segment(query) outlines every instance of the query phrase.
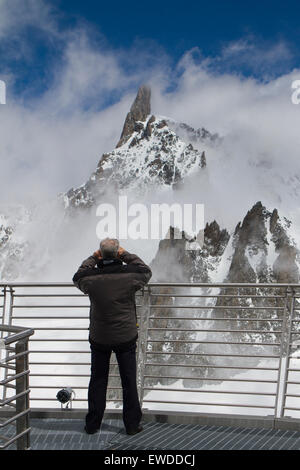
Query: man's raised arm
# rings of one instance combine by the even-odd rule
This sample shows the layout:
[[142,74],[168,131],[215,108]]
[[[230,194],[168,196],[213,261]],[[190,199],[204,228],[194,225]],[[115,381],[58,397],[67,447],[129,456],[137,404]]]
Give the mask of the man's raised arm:
[[93,270],[95,267],[101,256],[99,250],[92,255],[83,261],[76,273],[74,274],[73,279],[72,279],[75,286],[79,289],[86,294],[88,293],[88,284],[89,284],[88,280],[84,280],[85,277],[93,274]]
[[136,254],[132,254],[121,248],[119,251],[118,256],[122,261],[131,267],[133,267],[137,277],[135,286],[136,290],[141,289],[144,285],[148,283],[151,278],[152,274],[150,267],[143,262]]

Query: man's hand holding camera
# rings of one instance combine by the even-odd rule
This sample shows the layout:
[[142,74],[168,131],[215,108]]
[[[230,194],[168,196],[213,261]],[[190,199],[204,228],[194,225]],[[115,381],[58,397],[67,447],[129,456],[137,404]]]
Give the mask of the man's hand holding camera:
[[[99,260],[103,259],[102,258],[101,250],[99,249],[93,253],[93,256]],[[124,248],[120,247],[119,246],[117,257],[119,258],[126,250]]]

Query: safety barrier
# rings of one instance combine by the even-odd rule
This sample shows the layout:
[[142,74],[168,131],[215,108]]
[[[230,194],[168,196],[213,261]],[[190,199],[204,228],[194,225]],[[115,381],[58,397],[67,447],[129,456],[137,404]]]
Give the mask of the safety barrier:
[[[137,294],[137,309],[139,328],[137,356],[137,379],[140,399],[144,409],[240,414],[245,413],[258,416],[300,417],[299,368],[298,352],[300,327],[300,284],[259,284],[237,283],[232,284],[178,283],[152,283]],[[88,341],[89,299],[69,283],[12,283],[2,285],[3,308],[3,322],[11,326],[21,324],[34,329],[35,335],[30,340],[30,370],[31,406],[42,408],[60,407],[55,395],[62,388],[69,387],[75,391],[73,406],[81,409],[87,406],[87,390],[90,373],[90,350]],[[122,393],[117,365],[113,354],[111,363],[107,402],[107,410],[121,407]],[[11,391],[6,387],[3,401]]]
[[[29,395],[30,391],[29,387],[28,346],[29,337],[35,332],[32,329],[2,324],[0,327],[1,336],[0,343],[0,370],[5,372],[5,378],[0,381],[0,385],[4,391],[9,389],[13,392],[7,398],[3,392],[3,398],[0,402],[0,411],[4,408],[9,408],[12,412],[5,417],[1,412],[0,415],[0,449],[4,449],[16,442],[18,450],[30,450],[30,437],[29,414],[30,410],[29,401]],[[9,429],[9,433],[3,434],[3,429],[12,428],[15,432]],[[15,427],[10,425],[15,424]]]

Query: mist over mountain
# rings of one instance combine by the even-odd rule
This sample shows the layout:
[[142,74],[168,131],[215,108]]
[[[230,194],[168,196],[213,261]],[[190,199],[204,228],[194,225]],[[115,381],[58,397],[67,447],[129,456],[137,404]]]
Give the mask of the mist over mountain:
[[172,236],[160,242],[157,254],[151,265],[154,273],[155,280],[159,282],[196,282],[215,283],[222,282],[237,283],[241,282],[254,283],[295,283],[299,282],[299,269],[300,253],[294,240],[289,231],[291,224],[285,217],[280,217],[276,208],[271,213],[259,201],[248,211],[242,222],[238,222],[234,232],[230,234],[225,228],[220,228],[219,224],[215,221],[206,224],[204,231],[204,242],[202,248],[197,250],[189,250],[185,248],[188,238],[184,233],[182,239],[176,239]]
[[[58,195],[57,199],[42,205],[37,201],[33,207],[15,206],[4,206],[0,208],[0,271],[2,280],[54,280],[68,281],[81,260],[93,252],[99,243],[96,233],[97,218],[96,211],[98,204],[105,203],[117,206],[119,195],[126,195],[129,203],[142,203],[146,205],[168,203],[191,204],[202,203],[205,211],[204,243],[201,249],[186,249],[194,234],[185,233],[182,239],[166,239],[166,233],[161,234],[160,240],[143,240],[121,239],[121,243],[130,251],[136,252],[152,265],[154,280],[162,281],[237,282],[299,282],[299,238],[296,224],[288,219],[284,210],[278,211],[277,204],[285,197],[287,206],[292,199],[292,208],[296,207],[300,184],[298,175],[291,176],[289,168],[284,174],[272,162],[272,150],[253,155],[245,146],[245,159],[242,152],[236,157],[237,141],[232,142],[232,136],[222,136],[201,126],[197,129],[166,116],[152,113],[150,86],[142,85],[126,117],[118,142],[113,150],[102,155],[88,180],[78,187],[73,187]],[[250,185],[244,190],[244,182],[247,178],[255,183],[251,191]]]

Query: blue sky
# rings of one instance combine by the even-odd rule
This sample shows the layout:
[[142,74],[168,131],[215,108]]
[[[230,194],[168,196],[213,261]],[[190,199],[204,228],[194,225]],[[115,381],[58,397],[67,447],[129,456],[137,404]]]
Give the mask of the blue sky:
[[[136,1],[126,2],[101,2],[94,0],[22,0],[27,7],[23,21],[17,20],[1,39],[0,50],[2,73],[14,75],[14,80],[9,89],[16,96],[28,101],[44,93],[54,81],[54,72],[64,61],[65,50],[74,31],[84,30],[92,47],[102,49],[119,56],[119,66],[128,74],[146,67],[151,68],[163,61],[172,72],[173,80],[166,87],[167,92],[176,86],[176,79],[180,73],[180,68],[176,67],[184,54],[192,50],[194,62],[201,62],[207,58],[214,58],[213,65],[215,74],[226,72],[254,77],[260,80],[267,80],[288,72],[299,66],[300,54],[297,46],[300,38],[299,18],[300,8],[299,2],[290,0],[284,2],[280,1],[198,1],[187,3],[178,0],[160,2],[156,0],[146,3]],[[2,7],[6,5],[11,17],[19,14],[20,0],[2,0]],[[109,105],[120,98],[122,90],[112,89],[100,106]],[[90,107],[88,100],[84,107]]]
[[296,45],[299,39],[299,18],[300,6],[298,1],[284,1],[269,0],[255,1],[221,0],[184,2],[176,0],[153,1],[145,3],[139,1],[121,2],[101,2],[90,0],[55,0],[56,6],[65,13],[65,24],[71,24],[79,18],[83,18],[97,26],[113,46],[118,47],[122,46],[129,47],[135,40],[142,39],[153,40],[165,48],[175,60],[187,50],[196,46],[200,47],[205,55],[217,54],[226,42],[235,41],[246,35],[253,35],[264,41],[275,41],[284,39]]

